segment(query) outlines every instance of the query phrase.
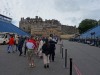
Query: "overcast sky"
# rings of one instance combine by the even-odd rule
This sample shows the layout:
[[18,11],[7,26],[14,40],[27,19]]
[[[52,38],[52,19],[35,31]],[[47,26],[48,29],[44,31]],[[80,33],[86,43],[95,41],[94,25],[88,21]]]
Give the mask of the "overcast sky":
[[79,23],[84,19],[92,19],[99,20],[100,18],[100,0],[0,0],[0,13],[11,17],[13,18],[13,22],[16,26],[20,26],[18,24],[20,20],[21,17],[25,17],[26,19],[26,17],[35,18],[35,16],[39,16],[40,17],[44,19],[42,20],[49,19],[55,19],[59,21],[60,21],[61,24],[67,25],[74,26],[76,25],[78,28]]

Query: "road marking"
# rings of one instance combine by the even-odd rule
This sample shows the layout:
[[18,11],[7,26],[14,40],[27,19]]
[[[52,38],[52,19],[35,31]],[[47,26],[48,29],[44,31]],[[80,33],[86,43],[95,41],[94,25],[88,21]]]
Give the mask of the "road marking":
[[76,70],[77,75],[82,75],[80,71],[76,65],[74,63],[75,72]]

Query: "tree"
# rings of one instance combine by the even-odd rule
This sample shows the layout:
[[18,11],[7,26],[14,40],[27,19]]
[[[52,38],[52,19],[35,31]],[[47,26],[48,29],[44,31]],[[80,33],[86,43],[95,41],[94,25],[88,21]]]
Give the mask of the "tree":
[[100,25],[100,19],[98,22],[98,25]]
[[91,19],[86,19],[82,21],[81,20],[81,24],[80,22],[78,29],[79,29],[79,32],[80,34],[85,32],[90,29],[96,26],[97,24],[98,26],[98,21]]

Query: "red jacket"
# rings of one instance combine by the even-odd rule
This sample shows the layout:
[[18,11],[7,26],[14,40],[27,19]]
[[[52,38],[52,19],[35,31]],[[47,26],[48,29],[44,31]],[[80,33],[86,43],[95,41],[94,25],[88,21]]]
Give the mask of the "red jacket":
[[8,44],[10,45],[14,45],[15,41],[14,43],[14,38],[12,36],[9,40]]

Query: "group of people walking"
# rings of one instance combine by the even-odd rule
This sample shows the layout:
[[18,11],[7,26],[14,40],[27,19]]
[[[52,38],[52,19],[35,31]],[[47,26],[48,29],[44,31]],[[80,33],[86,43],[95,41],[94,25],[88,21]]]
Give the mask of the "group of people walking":
[[[11,37],[10,37],[7,49],[8,53],[12,52],[10,51],[11,49],[14,54],[15,51],[19,51],[19,56],[22,56],[23,53],[25,57],[26,56],[27,56],[29,64],[30,67],[34,67],[35,66],[33,56],[35,53],[38,57],[39,55],[39,58],[43,58],[44,68],[49,68],[49,64],[51,61],[54,62],[55,55],[55,51],[56,47],[55,45],[57,42],[57,41],[51,33],[49,37],[43,37],[36,39],[32,36],[31,37],[27,37],[23,38],[22,36],[15,38],[11,35]],[[16,50],[13,49],[13,46],[16,45]],[[24,54],[23,51],[23,47],[24,49]]]

